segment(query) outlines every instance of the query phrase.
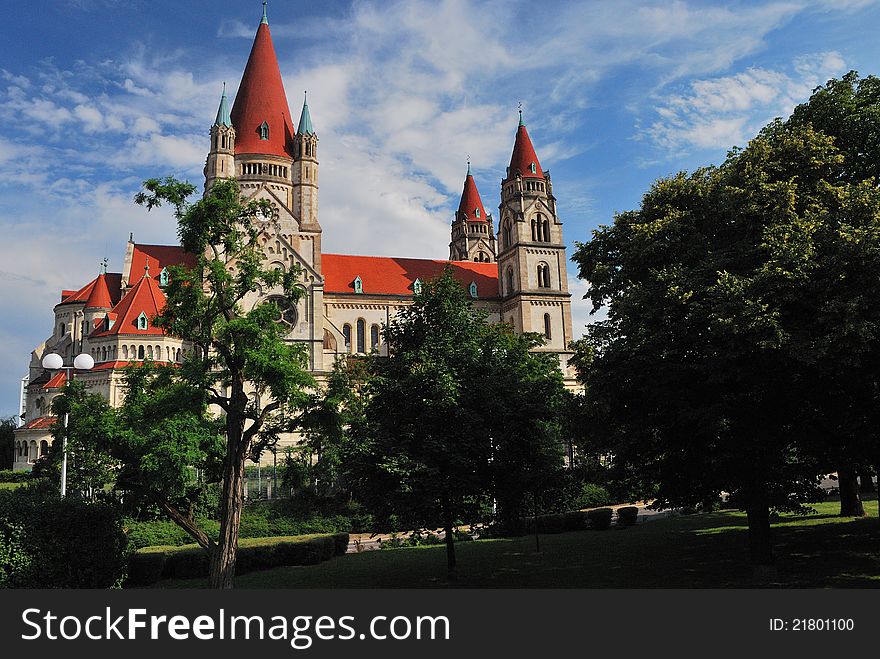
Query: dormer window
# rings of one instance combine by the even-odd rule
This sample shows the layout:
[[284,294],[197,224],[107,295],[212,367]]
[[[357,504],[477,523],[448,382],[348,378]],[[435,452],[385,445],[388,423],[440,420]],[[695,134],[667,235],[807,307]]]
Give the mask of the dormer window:
[[481,216],[480,209],[478,208],[475,209],[475,214],[476,218],[480,218]]
[[259,127],[260,139],[263,140],[269,140],[269,128],[268,123],[264,121]]
[[422,290],[422,282],[417,278],[413,283],[413,291],[415,295],[421,294]]
[[115,319],[111,318],[108,313],[105,317],[105,328],[109,331],[113,327],[115,323]]
[[359,294],[363,294],[363,283],[361,277],[357,276],[354,281],[354,292]]
[[159,282],[160,286],[164,287],[168,285],[169,281],[169,274],[167,268],[163,268],[159,276]]
[[536,164],[535,162],[531,162],[529,168],[531,173],[534,174],[536,173]]
[[471,282],[469,286],[469,293],[472,298],[477,298],[478,296],[478,290],[477,286],[475,282]]
[[148,319],[145,312],[141,312],[141,314],[137,317],[136,322],[137,329],[144,330],[148,329]]

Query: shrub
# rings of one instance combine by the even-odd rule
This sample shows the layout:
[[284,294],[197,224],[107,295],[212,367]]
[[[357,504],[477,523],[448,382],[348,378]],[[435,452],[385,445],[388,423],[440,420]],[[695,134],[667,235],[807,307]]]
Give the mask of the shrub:
[[613,503],[612,498],[608,491],[602,486],[591,483],[584,483],[578,496],[577,503],[577,508],[592,508],[600,506],[606,506],[611,503]]
[[127,586],[145,586],[161,580],[166,572],[167,552],[174,547],[161,546],[153,547],[134,552],[129,559]]
[[627,507],[622,507],[617,510],[617,514],[618,524],[625,526],[631,526],[636,524],[638,513],[638,506],[625,506]]
[[578,531],[586,529],[589,523],[588,517],[586,512],[578,511],[564,513],[564,531]]
[[610,528],[613,515],[613,510],[609,508],[598,508],[587,512],[587,516],[590,522],[590,528],[596,530],[604,530]]
[[21,483],[29,481],[31,478],[31,473],[27,471],[0,470],[0,483]]
[[84,502],[73,497],[62,499],[26,487],[10,491],[0,491],[0,557],[0,572],[5,586],[19,588],[107,588],[118,586],[125,576],[127,565],[127,544],[117,509],[109,504]]
[[346,554],[347,552],[349,541],[349,533],[337,533],[332,536],[334,543],[334,555],[339,556]]

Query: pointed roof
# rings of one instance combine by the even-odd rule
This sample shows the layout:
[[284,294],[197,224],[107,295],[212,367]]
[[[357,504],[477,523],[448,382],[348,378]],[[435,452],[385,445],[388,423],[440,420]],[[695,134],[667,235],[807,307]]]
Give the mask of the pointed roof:
[[[515,177],[518,171],[525,178],[543,178],[544,176],[535,151],[522,118],[522,113],[520,110],[520,118],[518,126],[513,150],[508,171],[507,179]],[[531,166],[534,162],[536,172],[531,172]]]
[[[272,41],[264,6],[264,16],[258,28],[252,48],[231,112],[231,120],[236,132],[236,154],[264,154],[292,158],[293,151],[291,143],[294,133],[288,104],[277,59]],[[261,139],[261,125],[265,122],[268,127],[268,139]]]
[[230,127],[232,124],[226,91],[226,84],[224,81],[223,86],[223,90],[216,118],[214,124],[216,126],[225,126]]
[[[113,309],[111,313],[116,315],[117,320],[109,330],[102,324],[98,325],[102,328],[91,333],[90,338],[122,334],[127,335],[164,335],[164,331],[153,324],[153,318],[163,310],[167,299],[158,284],[145,267],[143,276],[139,280]],[[138,329],[137,319],[143,312],[148,320],[147,329]]]
[[458,210],[457,217],[464,217],[467,221],[474,222],[485,222],[488,218],[473,176],[471,175],[470,162],[468,162],[468,169]]
[[301,115],[297,131],[298,134],[307,135],[314,135],[315,133],[313,128],[308,105],[307,102],[307,92],[303,92],[305,96]]
[[95,282],[85,304],[85,309],[110,309],[114,306],[112,300],[107,282],[107,277],[106,273],[101,273]]
[[78,290],[63,290],[61,296],[61,302],[58,304],[86,303],[88,307],[88,301],[92,294],[100,279],[104,279],[103,283],[107,290],[108,295],[110,299],[110,306],[97,308],[111,308],[119,299],[120,295],[121,277],[121,273],[104,273]]
[[196,255],[186,252],[181,246],[163,245],[133,244],[131,262],[129,271],[125,273],[130,284],[135,283],[137,278],[143,274],[145,268],[149,263],[149,276],[159,284],[162,271],[170,265],[180,265],[190,269],[196,267],[197,263]]

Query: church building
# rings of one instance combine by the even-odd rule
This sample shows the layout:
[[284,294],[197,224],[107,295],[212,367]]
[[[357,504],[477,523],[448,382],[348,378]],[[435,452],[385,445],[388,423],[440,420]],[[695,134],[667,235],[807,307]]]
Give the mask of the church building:
[[[566,272],[566,250],[549,172],[541,166],[520,112],[509,167],[501,183],[497,225],[485,208],[469,163],[458,208],[452,219],[448,258],[422,259],[323,253],[319,208],[319,140],[305,101],[295,130],[271,36],[265,9],[232,107],[224,89],[210,135],[210,144],[204,171],[206,193],[217,180],[235,176],[246,199],[265,199],[276,208],[279,224],[260,235],[267,266],[288,270],[297,266],[303,270],[306,294],[291,306],[279,290],[256,292],[244,302],[249,306],[273,298],[281,305],[289,341],[307,343],[311,371],[320,382],[343,354],[387,353],[381,327],[411,300],[425,282],[440,275],[448,264],[477,307],[487,311],[492,322],[507,322],[520,332],[538,332],[546,338],[540,350],[557,354],[567,386],[576,387],[573,370],[569,366],[572,319]],[[145,359],[169,363],[180,362],[192,347],[154,326],[152,320],[164,307],[169,265],[194,265],[194,257],[178,246],[138,244],[131,237],[126,247],[121,273],[101,272],[95,279],[75,289],[61,291],[51,335],[32,351],[28,378],[23,382],[23,424],[15,436],[15,470],[28,469],[52,444],[50,405],[65,383],[65,371],[45,371],[40,362],[48,352],[61,355],[67,367],[80,352],[93,356],[94,369],[76,372],[76,379],[117,406],[121,403],[124,367]]]

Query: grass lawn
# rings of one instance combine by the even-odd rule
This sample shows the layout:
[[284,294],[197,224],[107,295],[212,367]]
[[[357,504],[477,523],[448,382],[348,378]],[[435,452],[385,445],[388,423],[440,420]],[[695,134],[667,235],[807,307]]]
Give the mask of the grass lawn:
[[[536,553],[534,537],[457,543],[458,575],[457,587],[503,588],[615,588],[638,587],[705,588],[750,587],[745,514],[725,510],[719,513],[669,517],[631,527],[540,536],[541,552]],[[773,537],[777,554],[780,586],[790,587],[880,587],[880,527],[876,501],[868,502],[869,518],[849,519],[835,517],[840,503],[831,501],[816,505],[817,513],[806,517],[782,516],[773,526]],[[444,546],[373,551],[345,555],[315,566],[278,568],[235,577],[237,588],[418,588],[447,587]],[[204,587],[204,580],[159,582],[159,588]]]

